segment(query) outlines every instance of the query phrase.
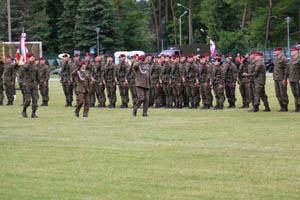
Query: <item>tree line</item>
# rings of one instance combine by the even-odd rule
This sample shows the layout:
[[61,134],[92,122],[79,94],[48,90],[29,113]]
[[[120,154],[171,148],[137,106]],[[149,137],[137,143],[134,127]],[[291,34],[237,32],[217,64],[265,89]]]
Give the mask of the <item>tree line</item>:
[[[210,39],[215,42],[218,50],[223,53],[230,50],[234,52],[242,52],[249,48],[266,48],[278,46],[287,46],[287,23],[285,19],[287,16],[291,17],[290,27],[291,37],[291,44],[297,43],[300,39],[300,0],[242,0],[238,1],[232,0],[133,0],[28,0],[13,0],[11,4],[12,35],[13,41],[18,41],[24,26],[29,41],[42,41],[45,54],[56,54],[60,52],[67,52],[71,53],[75,50],[85,51],[97,47],[96,32],[96,27],[100,27],[100,49],[105,53],[111,53],[117,50],[142,50],[146,52],[153,52],[160,51],[163,45],[165,49],[169,45],[179,44],[179,16],[186,10],[176,4],[180,3],[191,10],[192,20],[191,30],[193,43],[207,43]],[[0,0],[0,29],[0,41],[8,41],[7,22],[7,0]],[[188,44],[189,40],[188,14],[182,18],[182,44]]]

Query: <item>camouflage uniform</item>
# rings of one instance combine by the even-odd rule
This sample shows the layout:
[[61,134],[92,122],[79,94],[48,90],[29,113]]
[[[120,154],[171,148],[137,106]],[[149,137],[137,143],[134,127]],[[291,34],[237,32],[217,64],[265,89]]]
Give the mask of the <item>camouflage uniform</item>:
[[160,83],[159,83],[161,71],[161,65],[157,63],[156,63],[152,65],[150,69],[151,83],[151,88],[153,101],[156,106],[157,109],[158,107],[159,109],[161,100],[160,97]]
[[189,99],[189,103],[191,104],[190,108],[198,108],[196,107],[197,101],[196,92],[197,88],[195,84],[196,82],[196,76],[197,66],[194,65],[194,63],[187,63],[185,66],[185,71],[186,93]]
[[242,63],[240,64],[239,69],[239,85],[240,85],[239,89],[242,97],[243,105],[241,108],[247,108],[249,107],[250,99],[250,79],[248,77],[244,76],[243,77],[243,73],[248,73],[249,61],[248,63],[247,59],[244,59]]
[[122,104],[120,107],[123,108],[128,108],[129,99],[128,92],[129,89],[127,84],[126,86],[124,83],[126,79],[126,73],[128,70],[129,66],[127,62],[124,61],[120,63],[117,66],[116,72],[116,76],[118,81],[119,90],[121,98]]
[[269,105],[268,102],[268,98],[265,92],[266,76],[266,69],[264,63],[261,61],[256,61],[255,64],[255,68],[253,72],[249,73],[248,72],[248,76],[253,78],[254,86],[254,106],[252,110],[249,111],[254,112],[259,110],[260,100],[261,98],[264,103],[265,107],[265,111],[270,111]]
[[65,97],[67,105],[65,106],[72,106],[72,98],[73,88],[70,81],[71,81],[71,73],[72,69],[71,65],[67,62],[63,64],[61,71],[61,81]]
[[133,68],[133,64],[131,64],[128,68],[128,70],[126,74],[126,80],[128,80],[128,84],[130,89],[131,97],[132,97],[133,107],[136,104],[137,100],[137,93],[135,83],[135,73]]
[[95,65],[93,73],[93,77],[95,81],[95,85],[96,93],[99,103],[98,107],[105,107],[106,100],[105,93],[105,87],[103,83],[104,75],[104,66],[101,62],[99,63],[95,63]]
[[[12,63],[5,63],[4,65],[4,69],[3,76],[4,84],[6,92],[6,94],[8,101],[7,105],[13,105],[14,97],[14,86],[16,75],[16,65]],[[12,84],[13,82],[13,86]]]
[[[95,107],[96,100],[98,99],[95,99],[99,97],[97,96],[96,95],[96,83],[94,82],[92,82],[91,87],[89,91],[90,95],[89,93],[90,97],[90,107]],[[94,62],[90,62],[89,70],[87,71],[91,72],[88,74],[95,79],[95,72],[96,64]],[[99,99],[98,100],[99,102]]]
[[18,70],[18,77],[19,83],[19,87],[21,91],[23,99],[22,104],[23,106],[25,101],[25,97],[24,82],[24,78],[25,74],[24,76],[25,69],[24,71],[24,66],[20,66]]
[[287,75],[287,76],[289,80],[291,88],[295,101],[295,108],[296,106],[295,112],[300,112],[300,74],[300,56],[295,57],[297,58],[290,58],[292,59],[288,62]]
[[287,61],[285,57],[283,56],[279,57],[281,58],[277,58],[274,60],[274,64],[273,77],[274,83],[276,96],[280,105],[281,109],[280,111],[287,111],[288,101],[289,103],[287,92],[287,85],[283,85],[283,80],[287,81],[287,70],[288,66],[287,65]]
[[216,105],[214,109],[217,110],[219,109],[222,110],[224,105],[225,97],[224,92],[225,76],[224,69],[221,64],[219,66],[213,65],[211,75],[212,84],[216,100]]
[[235,107],[236,98],[235,95],[235,86],[237,79],[238,73],[236,65],[232,62],[228,63],[226,63],[224,64],[225,80],[225,93],[228,100],[229,106],[229,108],[231,108]]
[[160,80],[162,80],[163,87],[163,91],[165,96],[165,101],[167,109],[168,108],[172,108],[172,87],[170,83],[171,77],[171,72],[172,68],[171,63],[165,63],[162,68],[160,76]]
[[[69,86],[72,102],[73,100],[73,96],[75,92],[76,100],[77,104],[79,101],[78,95],[76,89],[76,85],[77,85],[76,81],[73,80],[71,84],[70,83],[70,88]],[[72,62],[70,68],[70,70],[72,78],[73,79],[72,72],[73,72],[78,69],[80,68],[80,66],[79,62]]]
[[42,97],[42,102],[43,100],[42,106],[46,106],[48,105],[49,97],[49,86],[48,88],[50,74],[49,67],[47,65],[43,65],[42,67],[41,63],[38,68],[38,73],[39,87],[40,93]]
[[207,63],[203,64],[200,64],[200,66],[198,69],[197,73],[197,77],[199,81],[199,92],[201,96],[204,107],[201,109],[209,109],[212,105],[212,100],[213,102],[211,91],[211,82],[212,84],[211,76],[211,72],[212,68],[211,64]]
[[26,63],[24,66],[24,84],[25,96],[25,100],[22,113],[23,117],[27,117],[26,112],[27,108],[31,105],[30,104],[32,100],[32,116],[33,118],[37,117],[35,113],[36,113],[38,106],[38,97],[39,99],[38,92],[38,84],[39,82],[38,69],[35,63]]
[[116,75],[116,65],[112,63],[107,63],[104,68],[104,80],[105,78],[107,92],[110,103],[110,108],[115,108],[116,100],[117,102],[116,93],[116,85],[115,81]]
[[3,79],[2,76],[3,76],[4,68],[4,64],[1,60],[0,63],[0,106],[4,105],[3,104],[4,96]]
[[172,68],[171,75],[172,79],[172,83],[173,95],[175,98],[175,107],[178,108],[182,108],[183,106],[183,92],[184,88],[182,82],[182,78],[184,75],[184,70],[183,66],[179,63],[175,63]]

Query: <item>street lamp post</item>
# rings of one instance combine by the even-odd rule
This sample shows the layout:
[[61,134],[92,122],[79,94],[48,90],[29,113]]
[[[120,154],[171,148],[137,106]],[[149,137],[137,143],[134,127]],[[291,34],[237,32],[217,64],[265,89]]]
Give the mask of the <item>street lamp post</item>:
[[98,27],[96,28],[97,36],[97,51],[98,55],[100,52],[100,48],[99,35],[101,29]]
[[285,18],[287,22],[287,30],[288,36],[287,38],[288,42],[288,57],[290,57],[290,39],[289,26],[291,19],[289,16]]
[[191,17],[192,19],[191,13],[191,9],[189,9],[189,8],[184,6],[180,3],[177,3],[177,6],[182,7],[188,11],[189,13],[189,43],[191,46],[192,42],[192,30],[191,32],[192,28],[192,24]]
[[182,45],[182,29],[181,26],[182,28],[182,23],[181,19],[187,12],[186,10],[179,18],[179,25],[180,39],[180,45]]

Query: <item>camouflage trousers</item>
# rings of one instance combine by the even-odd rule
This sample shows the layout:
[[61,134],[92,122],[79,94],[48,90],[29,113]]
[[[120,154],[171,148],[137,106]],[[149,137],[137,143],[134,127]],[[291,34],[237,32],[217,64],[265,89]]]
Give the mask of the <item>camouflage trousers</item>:
[[298,82],[290,82],[292,93],[294,97],[295,101],[295,106],[297,106],[295,107],[300,106],[300,87]]
[[277,99],[280,105],[284,105],[284,106],[288,105],[289,102],[287,92],[287,85],[283,86],[282,81],[276,81],[278,80],[274,81],[275,91]]
[[128,86],[124,86],[123,82],[125,81],[123,81],[119,83],[119,91],[122,103],[123,104],[128,104],[129,102],[128,90],[129,90]]
[[217,83],[213,85],[213,88],[216,100],[216,105],[221,106],[225,105],[224,104],[225,99],[224,90],[224,85],[221,89],[220,86],[220,85],[221,84]]
[[38,107],[38,101],[39,97],[38,92],[37,85],[33,85],[31,86],[24,86],[25,97],[25,101],[23,107],[24,111],[25,110],[30,106],[30,102],[32,105],[32,112],[36,112]]
[[132,99],[133,105],[134,106],[136,104],[137,100],[137,93],[135,83],[130,83],[130,86],[129,86]]
[[160,97],[160,87],[159,83],[153,83],[152,81],[151,89],[151,93],[153,101],[154,104],[159,105],[161,100]]
[[65,97],[67,103],[71,103],[73,100],[73,86],[72,84],[68,84],[68,82],[62,82],[62,85]]
[[172,106],[173,100],[172,87],[173,86],[168,83],[168,82],[164,82],[166,83],[163,83],[163,91],[165,96],[165,100],[166,106]]
[[44,103],[44,101],[48,102],[49,100],[49,93],[48,80],[45,86],[44,83],[40,83],[39,86],[41,88],[39,88],[41,96],[42,96],[42,100]]
[[0,79],[0,102],[3,102],[4,98],[4,92],[3,81],[4,80]]
[[113,105],[115,104],[117,100],[116,95],[116,85],[112,82],[107,82],[106,85],[107,93],[110,104]]
[[173,82],[173,90],[172,90],[174,98],[175,98],[175,102],[176,106],[182,107],[183,103],[183,97],[184,89],[183,85],[179,82],[175,82],[174,84]]
[[90,105],[94,105],[96,102],[98,98],[98,102],[99,101],[98,96],[96,94],[96,83],[93,83],[90,90]]
[[240,83],[239,89],[242,97],[243,105],[249,105],[250,101],[251,103],[250,94],[250,82],[247,80],[241,80]]
[[24,106],[25,100],[25,91],[24,84],[19,82],[19,86],[22,94],[22,99],[23,99],[22,103]]
[[202,100],[202,104],[205,105],[212,105],[213,98],[212,95],[211,90],[211,86],[209,85],[205,86],[205,83],[201,83],[199,87],[199,92],[201,96]]
[[99,83],[95,83],[95,88],[94,86],[96,94],[99,104],[99,105],[104,106],[105,106],[106,101],[105,90],[105,86],[103,85],[99,86],[101,85]]
[[196,87],[194,82],[187,82],[186,84],[185,91],[186,89],[186,94],[189,99],[189,103],[193,105],[196,105],[197,103],[196,94],[198,89],[196,88],[198,87]]
[[90,104],[90,93],[88,92],[83,93],[81,92],[77,92],[79,101],[76,106],[75,112],[80,112],[82,106],[84,105],[84,109],[83,114],[84,117],[87,117],[88,115]]
[[6,82],[8,81],[4,82],[5,90],[8,101],[9,102],[11,102],[11,104],[14,100],[14,88],[15,90],[14,86],[11,85],[11,82]]
[[268,100],[268,98],[265,92],[265,85],[257,83],[255,83],[254,86],[254,104],[255,106],[259,106],[260,104],[260,98],[263,102],[265,107],[269,107]]
[[226,82],[225,85],[225,91],[226,97],[227,99],[229,104],[231,104],[235,103],[236,99],[235,92],[236,87],[232,85],[232,82]]

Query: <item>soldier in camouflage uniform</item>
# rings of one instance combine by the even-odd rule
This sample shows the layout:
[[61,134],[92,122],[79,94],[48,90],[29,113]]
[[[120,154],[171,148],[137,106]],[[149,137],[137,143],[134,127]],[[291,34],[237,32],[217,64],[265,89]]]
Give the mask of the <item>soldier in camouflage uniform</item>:
[[224,92],[225,77],[224,68],[222,68],[221,58],[220,57],[215,59],[215,62],[212,68],[211,75],[212,84],[216,100],[216,105],[214,108],[214,110],[222,110],[224,106],[225,97]]
[[34,118],[38,118],[38,115],[37,117],[36,113],[38,106],[38,86],[39,80],[38,71],[37,67],[35,63],[35,58],[33,54],[29,54],[29,62],[24,65],[24,80],[25,100],[23,108],[22,115],[25,119],[27,116],[26,110],[30,105],[31,102],[32,104],[32,113],[31,117]]
[[[201,55],[193,54],[193,59],[194,59],[193,63],[194,61],[194,66],[198,67],[197,68],[197,71],[201,70],[200,69],[200,59]],[[195,92],[196,104],[196,108],[200,107],[201,97],[200,91],[199,89],[199,85],[197,86],[198,88]]]
[[104,65],[102,62],[102,57],[101,55],[97,55],[95,58],[95,62],[94,71],[91,73],[93,74],[92,76],[94,79],[94,84],[98,101],[99,101],[98,107],[100,108],[104,108],[105,106],[106,99],[105,94],[105,87],[103,83],[104,77]]
[[230,54],[228,54],[224,57],[226,57],[226,63],[224,64],[225,78],[225,93],[228,100],[229,106],[228,108],[235,108],[235,104],[236,100],[235,93],[236,83],[238,76],[238,71],[236,66],[232,61],[232,55]]
[[63,62],[61,70],[60,78],[62,85],[66,101],[66,107],[71,107],[72,105],[72,93],[71,95],[72,88],[71,73],[72,69],[71,65],[68,60],[69,60],[68,55],[66,54],[64,55],[63,56]]
[[291,54],[292,58],[291,59],[288,63],[287,74],[288,80],[289,78],[290,85],[295,101],[295,112],[300,112],[300,62],[299,49],[297,48],[291,48]]
[[166,103],[165,107],[168,108],[172,108],[172,91],[171,78],[171,74],[172,66],[170,61],[169,56],[166,56],[164,61],[165,61],[162,67],[161,73],[160,76],[160,84],[162,84],[163,90],[165,97],[165,103]]
[[161,70],[160,59],[160,57],[156,56],[154,58],[154,63],[151,67],[150,70],[151,84],[151,88],[153,101],[155,105],[156,108],[159,108],[160,106],[160,82],[159,84]]
[[93,64],[91,60],[91,57],[89,52],[86,52],[85,55],[85,60],[84,61],[86,65],[86,71],[87,69],[90,73],[92,70]]
[[126,55],[125,54],[121,54],[120,57],[120,62],[117,66],[116,72],[116,76],[118,81],[119,89],[120,94],[122,103],[120,107],[121,108],[128,108],[129,99],[128,92],[129,88],[128,85],[128,81],[126,78],[126,73],[128,70],[129,66],[127,62],[125,61],[126,57]]
[[116,93],[116,86],[117,82],[116,71],[116,66],[113,62],[113,57],[110,53],[107,57],[107,63],[104,68],[104,83],[106,86],[108,96],[110,103],[109,108],[115,108],[116,100],[117,102]]
[[263,64],[262,59],[263,53],[257,52],[256,52],[255,66],[254,71],[250,70],[252,71],[248,73],[244,73],[243,76],[244,76],[252,77],[254,84],[254,101],[253,108],[248,112],[255,112],[259,111],[260,99],[262,99],[264,103],[265,107],[265,112],[270,112],[270,110],[268,102],[268,97],[267,97],[265,92],[266,76],[266,69],[264,63]]
[[179,61],[179,56],[174,56],[172,69],[171,74],[172,89],[173,97],[175,98],[173,101],[175,100],[175,108],[181,109],[182,107],[183,109],[183,91],[182,78],[184,75],[184,70],[180,64]]
[[[71,73],[76,70],[80,68],[80,55],[76,53],[74,55],[74,62],[71,62]],[[72,81],[70,88],[71,91],[70,91],[72,98],[73,101],[73,95],[75,92],[76,100],[77,104],[79,102],[78,95],[76,91],[76,82],[74,81]]]
[[239,75],[238,80],[237,80],[240,86],[239,88],[242,98],[243,104],[244,105],[239,108],[249,108],[250,98],[250,82],[249,77],[245,77],[244,78],[243,73],[248,73],[249,62],[248,59],[248,54],[244,56],[242,56],[242,58],[241,63],[239,67]]
[[197,86],[198,82],[196,77],[197,67],[194,63],[193,60],[193,55],[189,55],[187,64],[185,66],[185,76],[183,79],[183,83],[185,83],[186,87],[185,86],[187,96],[188,96],[191,110],[192,109],[196,109],[197,107],[197,100],[195,94],[196,94]]
[[276,96],[280,105],[281,109],[280,108],[279,112],[287,112],[288,110],[288,101],[289,103],[287,92],[287,62],[286,58],[282,55],[282,49],[281,47],[277,47],[275,48],[274,49],[274,56],[277,58],[274,60],[274,64],[273,77],[274,83]]
[[203,105],[202,109],[210,109],[211,105],[212,107],[212,102],[211,85],[212,87],[211,74],[212,67],[211,65],[208,61],[209,55],[210,54],[206,53],[200,56],[200,65],[197,72],[197,77],[199,84],[199,92],[202,98],[202,101]]
[[0,106],[1,106],[3,105],[4,95],[3,79],[2,76],[3,76],[4,68],[4,63],[1,57],[0,59]]
[[[96,93],[96,82],[91,82],[91,87],[89,91],[90,99],[90,107],[95,107],[95,104],[98,98],[98,102],[99,101],[98,97]],[[99,56],[97,53],[95,56],[95,62],[90,61],[89,68],[89,74],[93,79],[97,78],[95,77],[96,73],[95,73],[97,66],[96,62],[99,62]],[[88,64],[87,65],[88,67]]]
[[7,55],[6,62],[4,65],[4,69],[3,76],[4,84],[6,92],[6,94],[8,101],[7,106],[11,106],[13,105],[14,97],[14,89],[16,74],[16,69],[17,65],[13,63],[12,64],[11,57]]
[[50,75],[49,67],[45,64],[45,60],[42,56],[39,60],[38,73],[39,87],[40,93],[42,97],[42,102],[41,106],[48,106],[49,96],[49,87],[48,87]]
[[186,61],[186,57],[183,53],[180,57],[180,62],[179,64],[183,74],[182,75],[182,79],[183,94],[182,93],[183,97],[183,107],[188,107],[189,105],[189,99],[186,92],[186,82],[183,82],[186,78],[186,71],[185,71],[187,63]]
[[137,95],[135,83],[135,73],[133,68],[134,62],[135,64],[137,57],[136,59],[136,55],[130,57],[132,58],[130,59],[131,63],[126,74],[126,79],[128,82],[129,87],[132,99],[133,104],[133,108],[136,103],[137,99]]

